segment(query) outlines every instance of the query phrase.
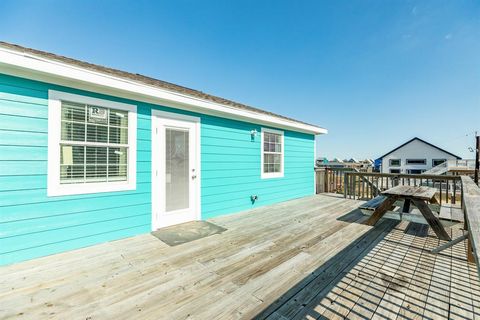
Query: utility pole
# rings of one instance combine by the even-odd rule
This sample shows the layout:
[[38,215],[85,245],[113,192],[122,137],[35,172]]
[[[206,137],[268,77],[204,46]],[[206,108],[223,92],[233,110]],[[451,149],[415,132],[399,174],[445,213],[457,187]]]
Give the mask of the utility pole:
[[477,185],[478,185],[479,179],[480,158],[480,136],[476,134],[476,143],[475,156],[476,154],[475,161],[475,169],[474,180]]

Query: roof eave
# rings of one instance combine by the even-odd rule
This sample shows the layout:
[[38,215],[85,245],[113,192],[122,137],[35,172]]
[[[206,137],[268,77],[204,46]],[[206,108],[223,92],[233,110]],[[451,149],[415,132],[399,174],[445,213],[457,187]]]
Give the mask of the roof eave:
[[43,81],[47,78],[57,84],[71,86],[76,83],[79,89],[85,89],[84,84],[100,89],[105,89],[109,92],[117,91],[132,94],[134,99],[149,98],[141,100],[148,102],[167,103],[168,106],[231,118],[279,127],[312,134],[327,134],[328,130],[324,128],[278,117],[267,114],[234,108],[230,106],[217,103],[156,87],[107,74],[52,60],[26,53],[5,48],[0,48],[0,71],[10,74],[24,77],[31,75],[37,80]]

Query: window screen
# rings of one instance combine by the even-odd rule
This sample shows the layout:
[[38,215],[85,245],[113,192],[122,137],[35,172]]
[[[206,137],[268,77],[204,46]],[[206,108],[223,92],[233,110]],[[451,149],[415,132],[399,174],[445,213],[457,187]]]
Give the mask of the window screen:
[[127,181],[128,151],[128,112],[122,110],[62,101],[61,114],[60,168],[60,184],[122,181]]

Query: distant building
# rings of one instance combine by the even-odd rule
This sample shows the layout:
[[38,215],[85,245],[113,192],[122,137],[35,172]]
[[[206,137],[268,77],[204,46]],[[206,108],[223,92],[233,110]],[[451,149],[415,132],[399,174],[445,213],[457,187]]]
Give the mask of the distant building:
[[324,157],[316,160],[317,167],[340,168],[355,168],[359,170],[365,171],[373,167],[373,160],[367,159],[359,161],[354,158],[348,160],[346,159],[342,160],[338,158],[335,158],[331,160],[326,160],[328,159]]
[[395,173],[420,174],[428,170],[449,160],[457,160],[461,158],[454,154],[417,137],[416,137],[388,152],[376,160],[375,163],[380,165],[380,171],[383,173]]

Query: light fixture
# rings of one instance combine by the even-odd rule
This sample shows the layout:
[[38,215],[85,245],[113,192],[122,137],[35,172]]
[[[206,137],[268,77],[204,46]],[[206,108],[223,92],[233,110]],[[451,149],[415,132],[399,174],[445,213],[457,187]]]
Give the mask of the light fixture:
[[251,131],[251,136],[254,137],[257,135],[257,131],[258,130],[254,129],[252,130]]

